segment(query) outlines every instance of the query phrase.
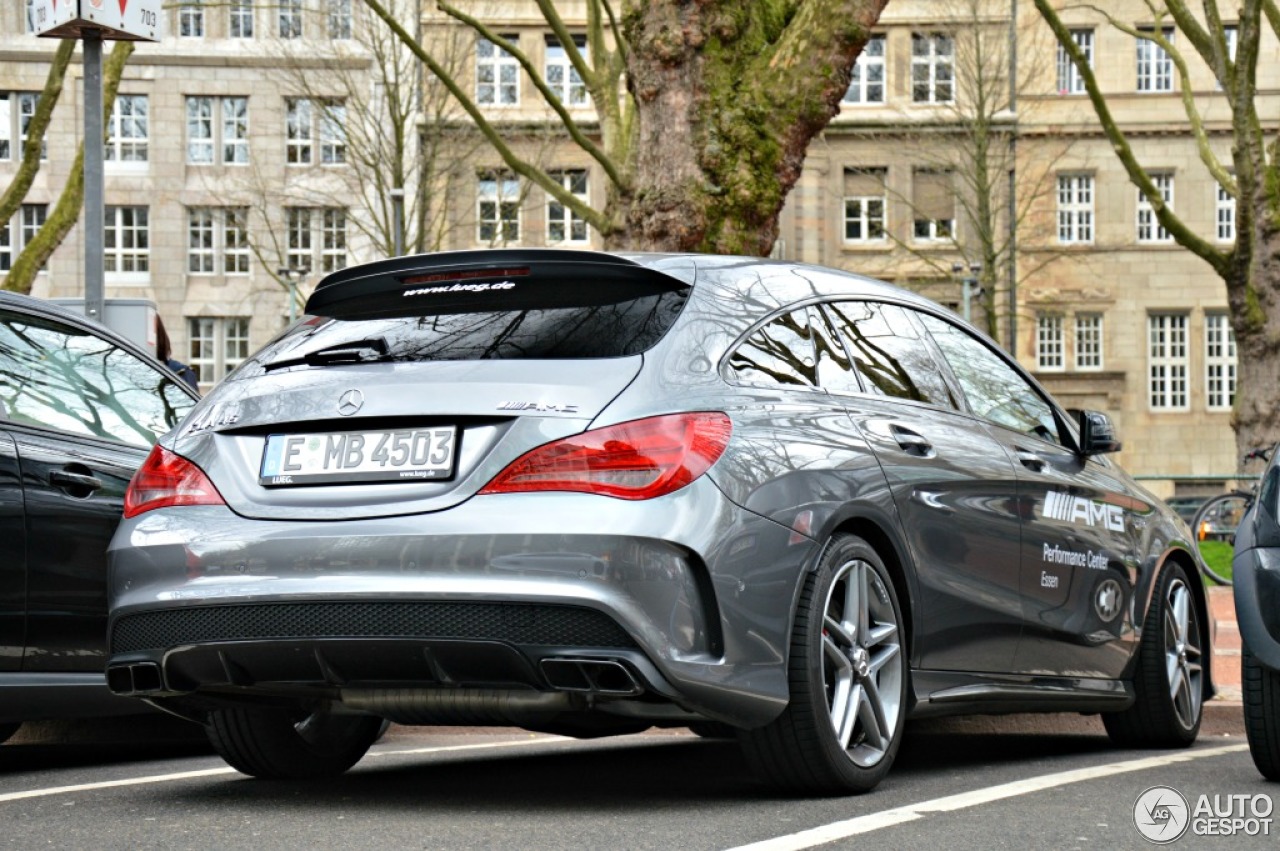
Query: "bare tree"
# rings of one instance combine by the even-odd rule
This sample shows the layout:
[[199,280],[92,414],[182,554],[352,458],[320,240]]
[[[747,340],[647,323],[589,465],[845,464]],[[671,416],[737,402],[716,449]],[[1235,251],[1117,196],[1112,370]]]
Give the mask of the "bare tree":
[[364,0],[455,98],[508,168],[590,223],[610,248],[704,251],[767,255],[777,237],[779,213],[802,168],[809,143],[836,113],[855,59],[888,0],[701,0],[623,0],[618,10],[610,0],[586,0],[585,49],[580,49],[570,26],[552,0],[532,0],[590,93],[596,120],[592,127],[576,121],[527,54],[504,40],[487,22],[448,2],[438,3],[440,12],[514,56],[567,135],[606,177],[605,204],[598,210],[570,192],[555,177],[523,156],[429,48],[416,40],[381,0]]
[[[37,274],[77,222],[83,209],[84,187],[84,144],[82,140],[66,184],[52,212],[15,259],[2,284],[4,289],[28,294]],[[28,128],[28,137],[24,145],[22,165],[11,189],[4,197],[0,226],[7,226],[9,218],[24,198],[38,167],[45,134],[60,92],[74,41],[67,40],[55,53],[53,65],[39,100],[36,114]],[[103,65],[103,84],[104,136],[110,118],[124,68],[134,48],[133,42],[117,41]]]
[[[1228,43],[1227,28],[1214,1],[1203,4],[1204,18],[1196,18],[1186,0],[1144,0],[1154,27],[1141,29],[1112,15],[1104,7],[1086,6],[1112,26],[1136,39],[1147,39],[1166,52],[1176,68],[1183,105],[1202,164],[1224,192],[1237,200],[1235,242],[1225,247],[1195,232],[1169,207],[1114,116],[1087,59],[1049,0],[1035,0],[1035,5],[1082,78],[1092,106],[1119,161],[1152,208],[1159,223],[1177,243],[1205,261],[1224,280],[1239,357],[1239,377],[1233,419],[1239,458],[1252,447],[1272,444],[1280,438],[1280,219],[1280,135],[1273,116],[1259,115],[1256,82],[1263,29],[1280,38],[1280,9],[1274,0],[1241,0],[1236,11],[1237,41],[1234,57]],[[1231,160],[1225,162],[1213,148],[1193,91],[1185,44],[1212,69],[1231,114]],[[1165,26],[1175,26],[1180,35],[1176,43],[1163,35]]]

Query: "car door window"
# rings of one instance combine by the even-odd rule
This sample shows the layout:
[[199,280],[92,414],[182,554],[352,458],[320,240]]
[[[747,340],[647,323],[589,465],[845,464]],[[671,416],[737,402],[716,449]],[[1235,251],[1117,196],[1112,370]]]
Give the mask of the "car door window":
[[819,382],[824,389],[836,393],[860,393],[864,391],[848,352],[820,306],[815,304],[809,307],[810,328],[817,357],[817,371]]
[[77,327],[16,312],[0,311],[0,401],[10,421],[59,429],[71,433],[112,439],[139,446],[149,446],[178,422],[195,402],[159,369],[108,341]]
[[973,413],[995,424],[1022,433],[1035,435],[1047,441],[1061,445],[1059,428],[1051,406],[1041,394],[1003,358],[976,337],[955,325],[928,314],[918,313],[919,317],[935,341],[959,383]]
[[921,339],[906,313],[896,305],[848,301],[827,304],[833,324],[847,346],[855,368],[867,390],[875,394],[929,403],[944,408],[956,409],[958,405],[939,368],[926,341]]
[[740,383],[771,386],[778,385],[815,388],[819,386],[817,361],[812,340],[807,308],[801,308],[781,315],[768,322],[745,340],[731,355],[729,364]]

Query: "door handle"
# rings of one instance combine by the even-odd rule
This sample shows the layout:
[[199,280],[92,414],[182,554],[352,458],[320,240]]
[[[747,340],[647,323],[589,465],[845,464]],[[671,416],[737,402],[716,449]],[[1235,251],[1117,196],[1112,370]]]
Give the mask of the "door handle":
[[1025,467],[1033,471],[1038,472],[1042,471],[1045,466],[1044,460],[1039,456],[1026,450],[1016,449],[1015,454],[1019,462]]
[[933,453],[933,447],[927,439],[915,432],[898,425],[892,425],[890,430],[899,447],[909,454],[921,457],[930,457]]
[[63,489],[73,489],[87,491],[91,493],[100,489],[103,484],[101,480],[95,476],[71,472],[66,470],[54,470],[49,477],[50,483]]

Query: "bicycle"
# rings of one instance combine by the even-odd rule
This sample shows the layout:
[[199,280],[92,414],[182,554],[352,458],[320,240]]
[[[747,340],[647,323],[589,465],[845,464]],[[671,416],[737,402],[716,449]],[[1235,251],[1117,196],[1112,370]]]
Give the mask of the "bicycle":
[[[1229,569],[1233,553],[1236,531],[1242,519],[1255,500],[1257,487],[1256,481],[1247,488],[1240,488],[1212,497],[1199,507],[1190,523],[1194,543],[1200,556],[1199,568],[1205,578],[1220,585],[1229,586],[1233,585]],[[1263,447],[1249,451],[1242,460],[1242,465],[1254,459],[1261,459],[1265,464],[1269,459],[1274,447]]]

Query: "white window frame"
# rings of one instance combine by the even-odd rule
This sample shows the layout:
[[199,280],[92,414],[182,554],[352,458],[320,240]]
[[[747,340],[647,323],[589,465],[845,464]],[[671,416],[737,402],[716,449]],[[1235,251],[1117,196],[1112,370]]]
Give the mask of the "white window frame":
[[203,38],[205,34],[205,18],[203,0],[183,0],[178,9],[178,35],[182,38]]
[[1105,366],[1104,351],[1104,334],[1105,322],[1103,313],[1084,312],[1076,314],[1074,318],[1074,339],[1075,343],[1074,366],[1077,371],[1101,371]]
[[[1175,71],[1172,59],[1164,48],[1151,39],[1139,37],[1136,41],[1136,90],[1140,93],[1166,93],[1174,91],[1174,83]],[[1162,27],[1161,34],[1171,45],[1174,41],[1175,28],[1171,27]],[[1155,34],[1154,28],[1147,27],[1138,31]]]
[[309,166],[315,161],[314,104],[310,98],[286,98],[286,163],[290,166]]
[[1060,313],[1037,313],[1036,354],[1037,371],[1045,372],[1060,372],[1065,370],[1065,317]]
[[[549,193],[546,197],[546,240],[548,245],[584,245],[590,242],[590,231],[586,221],[569,207],[561,203]],[[551,177],[559,182],[562,187],[585,205],[589,202],[589,175],[586,169],[568,169],[550,173]]]
[[149,207],[142,205],[107,205],[104,211],[104,233],[103,246],[105,279],[114,283],[147,283],[150,279]]
[[[887,202],[886,194],[879,195],[857,195],[847,196],[843,198],[844,220],[843,240],[847,244],[881,244],[887,241],[887,231],[885,227]],[[862,236],[850,236],[851,228],[856,228]]]
[[327,0],[327,32],[329,40],[350,40],[352,36],[353,19],[352,14],[352,0]]
[[853,67],[849,86],[842,98],[842,104],[861,105],[881,105],[885,103],[887,83],[886,70],[886,36],[882,34],[872,34],[859,55]]
[[304,4],[303,0],[275,0],[278,4],[278,15],[277,36],[283,40],[294,40],[303,38],[303,18]]
[[1094,242],[1095,200],[1095,178],[1093,174],[1070,173],[1057,175],[1057,220],[1058,242],[1065,245],[1086,245]]
[[[247,165],[249,161],[249,129],[248,98],[236,96],[187,96],[185,105],[187,137],[186,162],[191,165]],[[214,122],[215,112],[220,116],[220,121]]]
[[307,207],[285,207],[286,223],[286,265],[291,269],[297,270],[305,275],[315,268],[313,222],[315,208]]
[[37,0],[24,0],[24,33],[33,34],[37,32],[36,10]]
[[1148,315],[1148,402],[1150,410],[1160,412],[1190,411],[1188,380],[1189,370],[1189,317],[1187,313],[1153,313]]
[[320,164],[325,165],[342,165],[346,163],[347,136],[346,130],[347,122],[347,114],[345,102],[340,100],[319,101],[313,109],[318,123],[317,134],[319,142]]
[[1227,313],[1210,312],[1205,314],[1205,375],[1206,409],[1210,411],[1232,411],[1237,387],[1238,369],[1236,339]]
[[336,207],[321,208],[320,224],[321,228],[320,250],[321,248],[320,269],[324,274],[342,269],[348,265],[347,212],[344,208]]
[[[475,100],[478,105],[487,107],[504,108],[518,107],[520,103],[520,67],[517,59],[500,44],[479,36],[476,43],[475,88]],[[514,46],[518,40],[515,35],[499,34],[502,40]]]
[[[545,41],[544,79],[548,87],[556,96],[564,106],[574,109],[589,107],[591,102],[586,86],[564,47],[558,38],[548,35]],[[589,62],[587,45],[585,36],[574,35],[573,37],[576,50]]]
[[250,352],[249,317],[214,317],[201,316],[187,318],[188,341],[187,362],[198,373],[200,389],[206,390],[224,378],[247,358]]
[[229,0],[228,11],[228,37],[232,39],[249,39],[254,38],[255,30],[255,8],[252,0]]
[[[1059,44],[1057,48],[1057,86],[1059,95],[1069,95],[1084,94],[1086,90],[1084,78],[1063,45]],[[1094,29],[1071,29],[1070,35],[1073,42],[1084,53],[1088,67],[1092,69],[1094,60]]]
[[[1238,45],[1239,26],[1235,24],[1223,25],[1223,33],[1226,50],[1229,61],[1234,63],[1235,61]],[[1222,81],[1218,79],[1215,71],[1215,91],[1224,91]]]
[[104,161],[114,171],[135,170],[144,170],[148,167],[149,153],[149,96],[145,94],[118,94],[114,102],[108,125],[107,139],[105,144]]
[[477,221],[476,240],[479,245],[519,245],[521,236],[521,196],[519,180],[514,174],[506,172],[477,175]]
[[[217,275],[240,276],[249,274],[251,255],[247,232],[248,207],[188,207],[188,232],[187,273],[191,275]],[[217,263],[220,256],[223,263]]]
[[[1150,203],[1142,189],[1137,188],[1137,196],[1136,237],[1139,244],[1161,244],[1173,242],[1172,237],[1158,221],[1154,207]],[[1156,189],[1160,192],[1165,204],[1172,210],[1174,202],[1174,173],[1170,171],[1148,173]]]
[[1225,243],[1234,243],[1237,237],[1236,228],[1237,199],[1232,195],[1220,184],[1215,183],[1215,225],[1217,241]]
[[[8,223],[0,227],[0,272],[7,272],[12,268],[12,264],[35,235],[47,219],[48,208],[47,204],[31,204],[23,203]],[[37,271],[41,273],[48,271],[45,266]]]
[[953,36],[947,33],[937,32],[918,33],[912,32],[911,78],[912,102],[919,104],[949,104],[955,102],[955,45]]

